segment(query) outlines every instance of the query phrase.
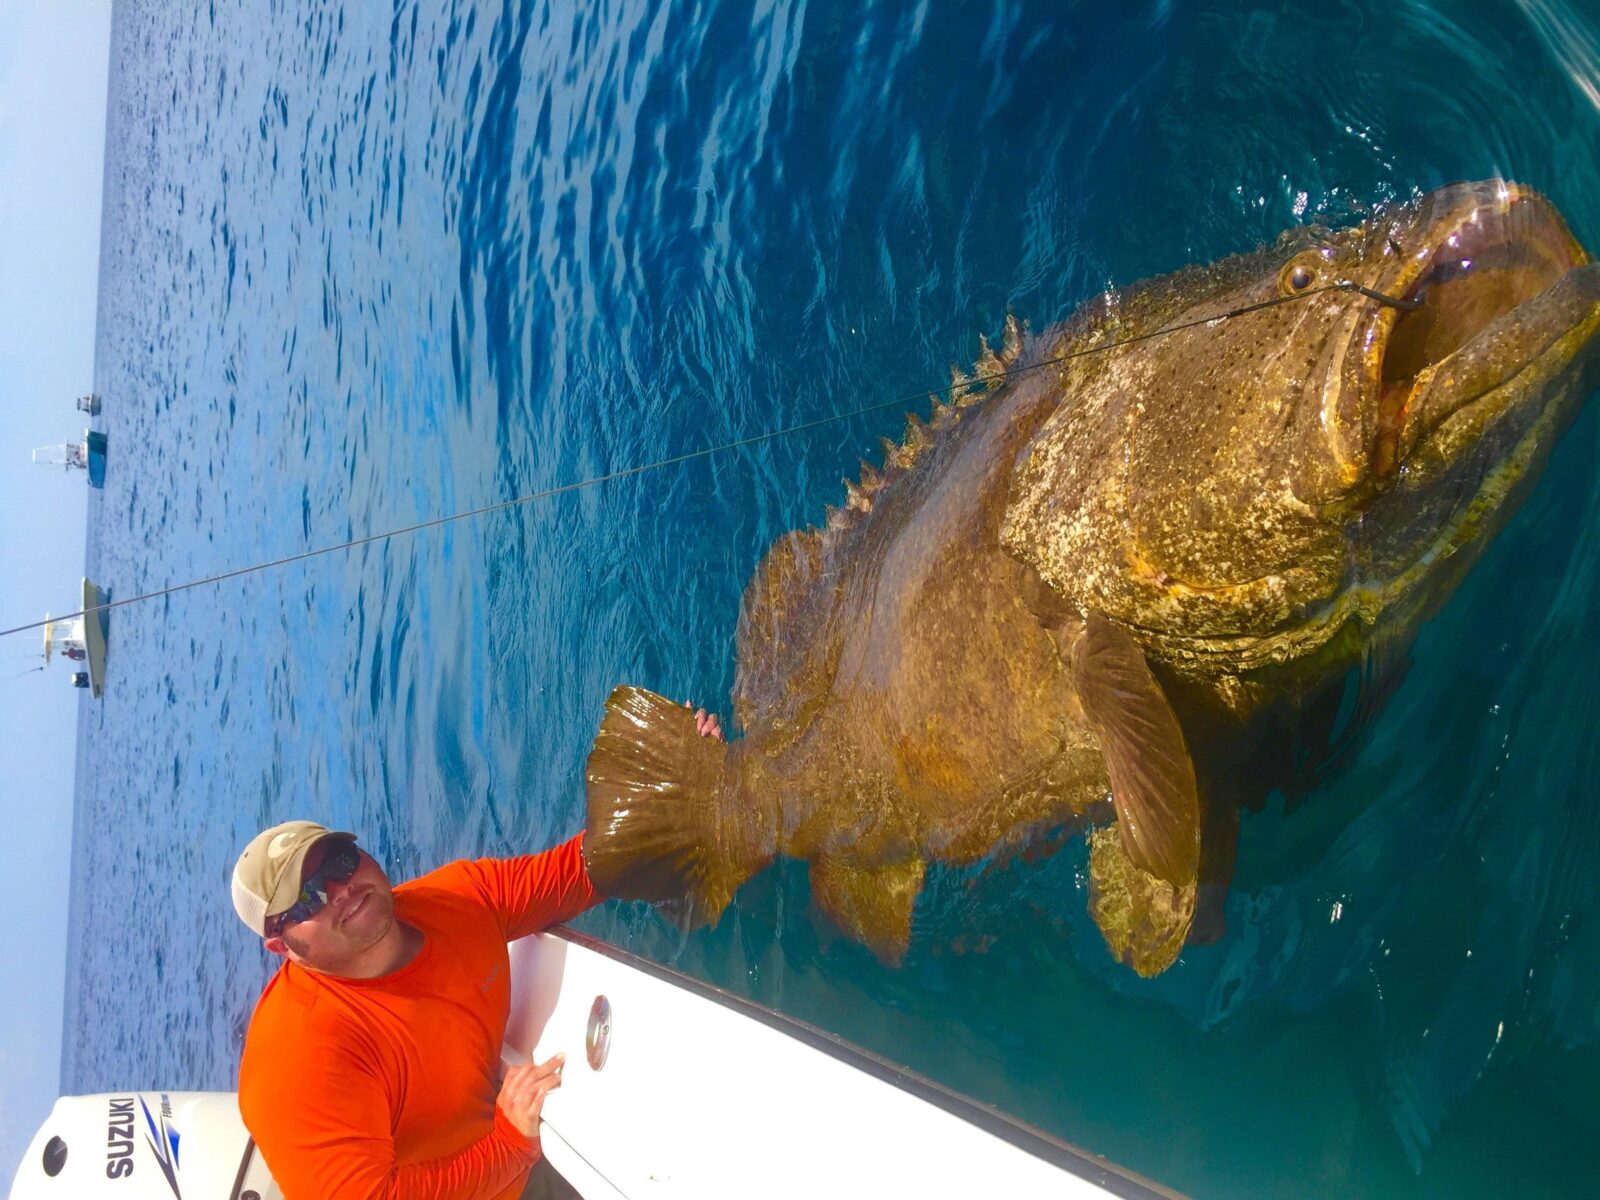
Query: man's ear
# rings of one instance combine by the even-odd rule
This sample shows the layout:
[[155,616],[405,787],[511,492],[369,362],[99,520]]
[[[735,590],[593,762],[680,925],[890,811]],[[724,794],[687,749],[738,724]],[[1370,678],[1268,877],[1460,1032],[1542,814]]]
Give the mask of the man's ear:
[[270,953],[282,957],[288,957],[288,945],[280,935],[263,939],[263,946]]

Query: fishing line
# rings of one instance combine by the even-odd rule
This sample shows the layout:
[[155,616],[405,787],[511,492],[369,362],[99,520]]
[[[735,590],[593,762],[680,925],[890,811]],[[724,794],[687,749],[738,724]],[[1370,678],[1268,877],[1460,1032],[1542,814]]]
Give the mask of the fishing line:
[[982,377],[908,395],[767,432],[534,492],[512,499],[219,573],[40,621],[0,630],[0,638],[37,629],[53,622],[88,616],[326,555],[502,511],[682,463],[809,431],[833,423],[919,401],[929,394],[942,394],[981,383],[987,391],[1000,382],[1079,358],[1124,347],[1191,328],[1214,325],[1233,318],[1336,291],[1353,292],[1398,309],[1411,310],[1423,303],[1421,294],[1411,301],[1397,299],[1343,279],[1326,285],[1256,303],[1051,358],[1027,366],[989,373]]

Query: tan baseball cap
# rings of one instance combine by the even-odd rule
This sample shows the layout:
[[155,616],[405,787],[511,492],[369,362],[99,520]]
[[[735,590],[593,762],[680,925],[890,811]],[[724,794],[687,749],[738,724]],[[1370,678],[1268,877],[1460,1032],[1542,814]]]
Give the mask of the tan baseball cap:
[[232,878],[232,901],[239,918],[256,934],[264,937],[267,918],[291,907],[299,897],[302,883],[302,865],[307,854],[315,844],[330,837],[355,842],[355,834],[330,830],[312,821],[294,820],[274,826],[259,833],[247,846],[237,861]]

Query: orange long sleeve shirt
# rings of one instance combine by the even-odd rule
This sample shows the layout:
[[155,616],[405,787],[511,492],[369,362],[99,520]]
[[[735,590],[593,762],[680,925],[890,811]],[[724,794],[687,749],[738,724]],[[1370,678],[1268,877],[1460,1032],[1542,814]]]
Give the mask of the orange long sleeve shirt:
[[329,977],[286,962],[267,984],[252,1016],[240,1067],[239,1102],[243,1119],[287,1200],[514,1200],[539,1154],[538,1141],[523,1137],[496,1108],[500,1052],[511,999],[506,942],[567,920],[598,901],[581,859],[582,834],[548,852],[511,859],[456,862],[394,889],[396,916],[424,933],[424,945],[412,963],[391,974],[366,981]]

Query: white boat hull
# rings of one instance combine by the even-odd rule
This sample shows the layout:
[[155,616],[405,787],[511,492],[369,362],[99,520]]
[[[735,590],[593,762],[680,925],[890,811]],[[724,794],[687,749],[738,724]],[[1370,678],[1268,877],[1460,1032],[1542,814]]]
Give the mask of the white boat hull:
[[[512,1007],[503,1054],[510,1064],[565,1053],[564,1085],[547,1099],[541,1135],[546,1159],[587,1200],[855,1197],[1174,1197],[1173,1193],[804,1023],[568,931],[511,943]],[[11,1200],[112,1197],[128,1200],[279,1200],[280,1194],[242,1125],[234,1093],[126,1093],[61,1099],[30,1145],[11,1190]],[[52,1138],[65,1152],[51,1175]]]

